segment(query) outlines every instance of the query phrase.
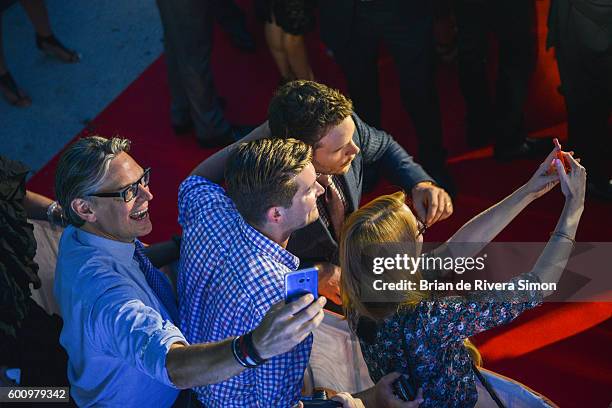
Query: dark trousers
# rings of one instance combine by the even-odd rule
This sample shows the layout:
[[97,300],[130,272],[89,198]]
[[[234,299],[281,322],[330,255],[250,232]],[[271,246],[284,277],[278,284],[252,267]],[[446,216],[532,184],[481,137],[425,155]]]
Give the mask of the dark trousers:
[[232,0],[214,0],[213,4],[215,19],[224,31],[231,35],[234,31],[242,30],[245,25],[245,17],[244,13],[236,3]]
[[381,98],[379,92],[378,59],[380,42],[384,41],[392,56],[399,71],[401,100],[404,107],[409,113],[416,130],[419,143],[419,162],[427,168],[437,168],[444,164],[446,153],[442,145],[442,136],[440,110],[434,75],[433,34],[433,11],[431,3],[427,1],[399,0],[365,2],[355,1],[355,6],[350,39],[341,49],[333,49],[334,54],[346,77],[350,96],[354,104],[356,113],[369,125],[380,128],[381,124]]
[[231,127],[224,118],[222,110],[219,104],[213,81],[211,65],[211,56],[213,40],[213,25],[215,8],[212,0],[157,0],[164,32],[164,43],[168,69],[168,77],[172,101],[171,110],[172,124],[183,125],[193,121],[197,137],[202,140],[231,135]]
[[[532,34],[533,0],[455,0],[455,12],[458,28],[458,54],[460,87],[466,104],[468,137],[472,136],[478,138],[484,134],[495,135],[497,146],[503,148],[512,147],[522,142],[526,136],[524,125],[523,110],[526,97],[529,78],[533,65],[535,39]],[[495,32],[499,46],[499,68],[494,92],[490,89],[487,79],[487,62],[489,47],[488,36],[491,31]]]
[[[578,157],[583,158],[581,163],[588,170],[590,182],[606,184],[612,175],[612,134],[610,130],[609,119],[612,112],[612,43],[607,50],[596,48],[597,42],[595,38],[590,38],[586,30],[590,24],[579,20],[585,17],[571,7],[570,1],[557,1],[560,11],[557,15],[559,28],[556,47],[556,54],[567,111],[569,142]],[[608,32],[612,32],[612,22],[608,26]],[[589,45],[592,39],[594,46]]]

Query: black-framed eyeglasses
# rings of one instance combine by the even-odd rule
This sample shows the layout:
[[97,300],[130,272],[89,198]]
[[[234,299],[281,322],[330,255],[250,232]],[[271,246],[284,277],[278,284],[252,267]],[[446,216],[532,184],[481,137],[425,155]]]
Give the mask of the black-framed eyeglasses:
[[425,234],[428,228],[428,225],[420,219],[417,215],[414,204],[411,199],[407,196],[406,199],[406,204],[410,209],[413,214],[414,215],[417,222],[417,231],[416,238]]
[[426,232],[428,228],[427,224],[421,221],[420,219],[416,218],[417,222],[417,232],[416,237],[423,236]]
[[99,193],[89,194],[89,196],[100,197],[121,197],[125,203],[132,201],[137,195],[140,186],[144,187],[148,186],[150,179],[150,175],[151,167],[145,169],[143,175],[135,182],[126,187],[122,190],[117,192]]

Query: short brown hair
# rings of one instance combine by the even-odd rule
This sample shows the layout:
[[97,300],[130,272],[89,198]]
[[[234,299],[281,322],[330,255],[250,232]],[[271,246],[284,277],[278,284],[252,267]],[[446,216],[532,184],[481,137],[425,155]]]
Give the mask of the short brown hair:
[[265,222],[265,213],[270,207],[279,206],[287,208],[291,206],[293,197],[299,188],[294,178],[312,161],[312,149],[303,142],[293,139],[261,139],[243,143],[234,150],[228,159],[225,171],[225,178],[227,185],[227,192],[241,214],[251,225],[260,226]]
[[325,85],[313,81],[297,80],[288,83],[279,88],[270,103],[268,111],[268,120],[272,137],[281,138],[294,138],[300,140],[309,145],[315,147],[317,143],[330,127],[338,125],[353,112],[353,106],[351,101],[337,90],[330,88]]

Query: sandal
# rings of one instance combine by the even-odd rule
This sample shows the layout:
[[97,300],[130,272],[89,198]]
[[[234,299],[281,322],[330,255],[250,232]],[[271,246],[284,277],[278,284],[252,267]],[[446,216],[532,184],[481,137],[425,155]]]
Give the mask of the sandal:
[[80,57],[78,53],[72,50],[67,49],[63,44],[52,35],[46,37],[36,34],[36,47],[48,55],[54,57],[65,63],[75,63],[80,61]]
[[12,105],[19,107],[26,107],[31,105],[31,100],[28,95],[23,92],[17,85],[9,72],[7,70],[6,74],[0,75],[0,91],[8,102]]

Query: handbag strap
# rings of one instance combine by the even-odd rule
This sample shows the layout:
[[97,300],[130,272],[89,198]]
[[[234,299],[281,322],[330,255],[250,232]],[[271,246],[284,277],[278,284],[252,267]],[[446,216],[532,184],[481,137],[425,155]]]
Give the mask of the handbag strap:
[[473,362],[471,363],[473,372],[488,392],[499,408],[505,408],[503,403],[497,394],[488,381],[484,376],[478,369]]

